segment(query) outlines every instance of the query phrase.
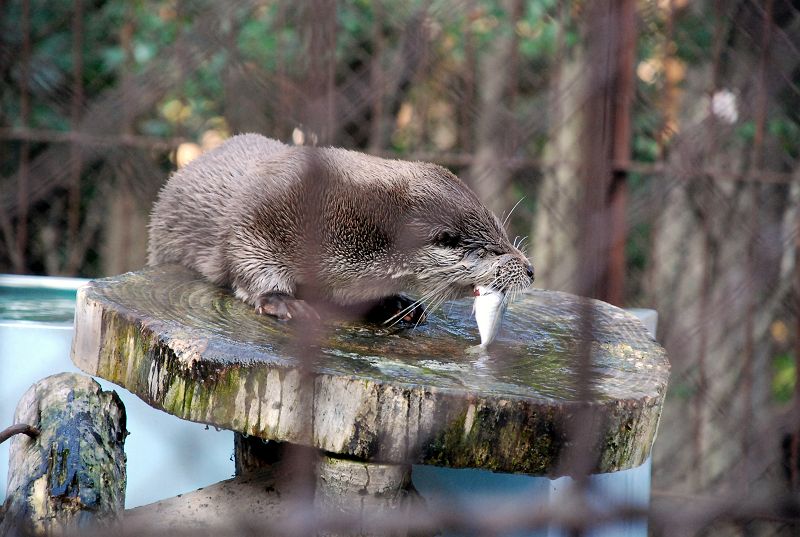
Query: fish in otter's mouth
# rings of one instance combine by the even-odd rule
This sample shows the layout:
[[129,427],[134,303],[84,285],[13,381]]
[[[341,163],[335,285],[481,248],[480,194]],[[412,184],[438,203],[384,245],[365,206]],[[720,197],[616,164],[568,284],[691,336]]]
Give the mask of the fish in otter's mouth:
[[[422,291],[420,299],[411,303],[403,310],[388,320],[387,324],[397,322],[401,317],[420,305],[424,308],[423,315],[450,299],[471,295],[475,297],[473,311],[481,340],[480,347],[486,347],[494,340],[499,330],[507,307],[520,292],[531,286],[534,279],[533,267],[518,248],[518,243],[509,244],[497,219],[492,214],[490,230],[487,234],[491,236],[491,247],[474,242],[461,246],[455,233],[449,233],[446,242],[440,237],[430,241],[449,250],[454,263],[432,271],[421,279],[428,285],[435,282],[428,291]],[[458,279],[459,275],[464,277],[465,283]]]
[[473,311],[479,331],[481,341],[480,346],[485,347],[489,345],[495,338],[500,328],[505,311],[508,304],[508,295],[503,291],[481,286],[477,286],[474,292],[475,296]]

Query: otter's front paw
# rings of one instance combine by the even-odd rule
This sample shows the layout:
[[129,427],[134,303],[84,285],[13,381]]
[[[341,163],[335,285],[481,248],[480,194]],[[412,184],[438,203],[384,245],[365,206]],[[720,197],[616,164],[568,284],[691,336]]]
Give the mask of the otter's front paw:
[[366,317],[369,321],[386,324],[393,324],[397,322],[402,322],[409,323],[414,325],[425,322],[427,318],[424,305],[403,294],[399,294],[383,298],[370,309]]
[[297,299],[285,293],[279,292],[272,292],[259,295],[255,300],[255,309],[258,314],[265,315],[270,315],[282,320],[298,319],[313,320],[320,320],[320,317],[316,310],[303,300]]

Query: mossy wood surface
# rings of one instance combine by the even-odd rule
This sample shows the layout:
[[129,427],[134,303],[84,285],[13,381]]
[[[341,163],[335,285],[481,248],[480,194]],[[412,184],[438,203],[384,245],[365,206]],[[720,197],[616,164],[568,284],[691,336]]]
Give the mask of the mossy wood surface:
[[[655,435],[669,373],[667,357],[635,317],[600,301],[585,301],[569,294],[537,290],[519,296],[509,309],[496,345],[487,352],[473,352],[478,337],[469,299],[446,304],[417,329],[387,328],[352,322],[327,322],[320,338],[310,334],[307,327],[259,316],[225,290],[209,284],[193,272],[176,266],[164,266],[92,282],[79,291],[72,359],[82,370],[122,385],[156,407],[180,417],[268,439],[295,443],[365,460],[404,463],[409,462],[554,476],[560,471],[558,461],[579,405],[575,374],[582,349],[591,348],[591,423],[597,437],[595,471],[606,472],[636,467],[647,459]],[[592,336],[581,340],[583,311],[591,312]]]
[[11,441],[6,513],[0,525],[0,535],[79,535],[81,529],[114,523],[123,513],[126,478],[124,439],[127,434],[125,410],[116,393],[102,391],[98,383],[86,375],[64,373],[44,378],[35,384],[22,396],[15,413],[15,422],[32,424],[41,431],[36,439],[17,434]]

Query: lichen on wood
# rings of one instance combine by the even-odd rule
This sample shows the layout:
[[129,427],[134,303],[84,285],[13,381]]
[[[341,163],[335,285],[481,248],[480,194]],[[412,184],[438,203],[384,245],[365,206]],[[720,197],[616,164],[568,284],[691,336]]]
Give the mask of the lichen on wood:
[[123,511],[126,476],[124,448],[126,417],[123,405],[115,392],[102,391],[97,381],[83,375],[63,373],[48,377],[34,384],[20,399],[15,415],[15,421],[31,424],[41,432],[34,438],[18,435],[11,439],[9,473],[5,514],[0,525],[0,535],[32,534],[47,535],[70,533],[84,528],[109,524],[117,520]]
[[[377,462],[433,464],[555,476],[576,409],[586,406],[597,431],[597,472],[634,468],[646,460],[653,442],[669,373],[666,355],[636,318],[613,306],[563,293],[537,290],[522,294],[511,304],[495,347],[477,355],[470,350],[478,342],[470,301],[456,301],[431,314],[428,323],[415,329],[389,328],[353,322],[329,322],[321,340],[299,352],[307,335],[296,325],[257,315],[223,288],[213,286],[194,273],[178,266],[161,266],[90,283],[79,291],[72,359],[81,369],[126,387],[152,405],[180,417],[271,440],[315,447],[333,454]],[[579,356],[584,348],[591,352],[590,401],[582,404],[576,384]],[[588,310],[592,316],[592,333],[583,334],[581,315]]]

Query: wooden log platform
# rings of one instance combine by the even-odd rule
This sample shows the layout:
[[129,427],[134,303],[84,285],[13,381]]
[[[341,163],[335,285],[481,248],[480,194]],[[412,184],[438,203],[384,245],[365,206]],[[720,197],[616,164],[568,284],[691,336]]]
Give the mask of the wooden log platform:
[[[301,324],[280,322],[257,314],[226,290],[207,283],[197,274],[177,266],[162,266],[89,283],[78,292],[72,360],[83,370],[123,386],[155,407],[177,416],[261,438],[313,447],[332,455],[372,462],[480,468],[501,472],[556,476],[564,470],[558,463],[579,408],[589,412],[596,436],[594,472],[609,472],[636,467],[647,459],[655,436],[670,368],[664,350],[653,341],[639,321],[619,308],[559,292],[535,290],[519,295],[509,308],[495,348],[475,353],[478,336],[469,299],[446,304],[417,329],[375,326],[357,322],[327,322],[317,335]],[[590,400],[585,404],[578,400],[578,357],[587,349],[591,350]],[[590,311],[592,333],[581,340],[582,312]]]

